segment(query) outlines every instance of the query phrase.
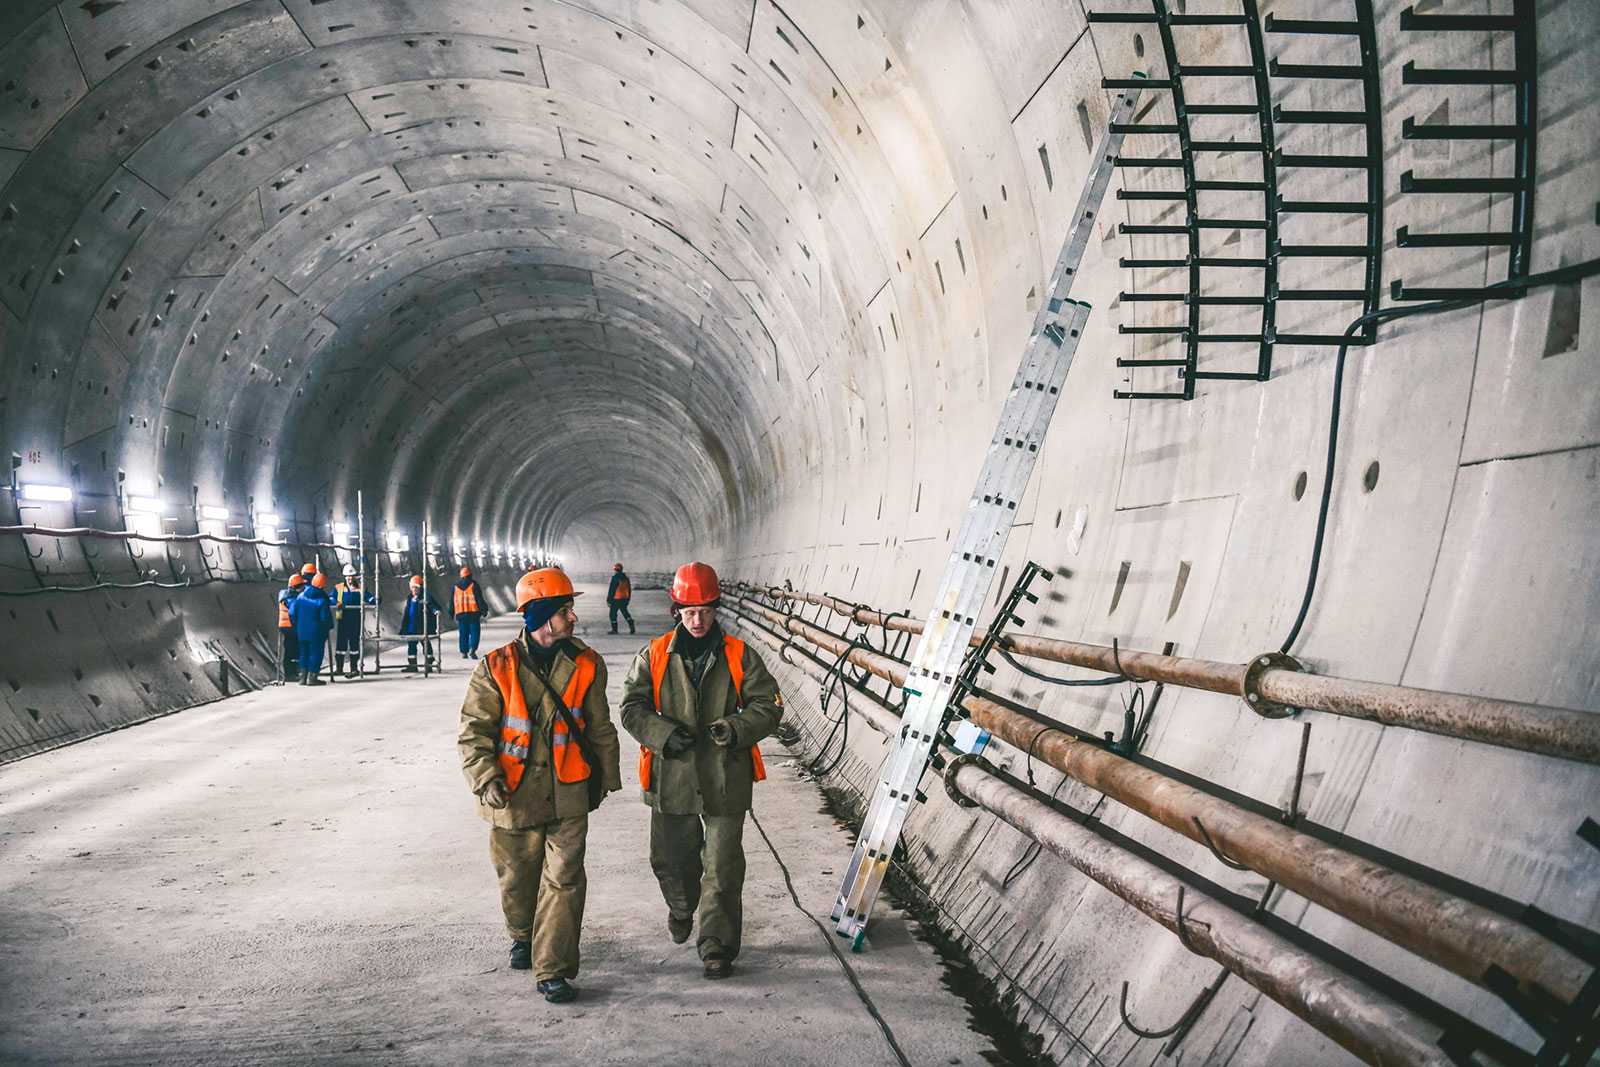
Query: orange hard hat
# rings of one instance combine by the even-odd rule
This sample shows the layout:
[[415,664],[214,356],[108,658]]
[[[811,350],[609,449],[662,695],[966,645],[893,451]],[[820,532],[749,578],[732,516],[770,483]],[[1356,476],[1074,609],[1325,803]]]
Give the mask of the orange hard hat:
[[423,586],[423,578],[419,575],[413,575],[410,579],[410,586],[413,588],[419,588]]
[[460,576],[463,578],[471,577],[472,573],[472,570],[470,566],[464,566],[460,568]]
[[576,592],[568,576],[559,568],[547,567],[529,571],[520,578],[516,587],[517,611],[522,611],[530,601],[551,597],[575,597],[582,594]]
[[291,588],[299,588],[305,584],[305,579],[301,574],[297,573],[290,576],[288,580],[288,586]]
[[619,562],[614,565],[614,571],[623,571],[623,564]]
[[302,565],[300,574],[307,576],[317,573],[318,568],[314,562],[308,562]]
[[701,606],[711,604],[720,599],[720,585],[716,571],[708,564],[696,561],[682,565],[675,573],[670,596],[673,603],[680,606]]
[[315,574],[311,581],[311,585],[319,589],[326,589],[327,585],[327,578],[325,574],[319,572]]

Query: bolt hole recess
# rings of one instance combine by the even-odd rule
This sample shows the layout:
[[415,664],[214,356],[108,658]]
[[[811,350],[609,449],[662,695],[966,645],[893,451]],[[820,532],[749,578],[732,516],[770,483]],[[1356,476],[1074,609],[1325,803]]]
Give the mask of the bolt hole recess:
[[1373,460],[1367,467],[1363,475],[1362,481],[1365,491],[1372,492],[1378,483],[1380,471],[1380,466],[1378,460]]
[[1308,482],[1308,476],[1306,471],[1300,471],[1296,477],[1293,487],[1293,496],[1294,500],[1298,501],[1302,499],[1306,490]]

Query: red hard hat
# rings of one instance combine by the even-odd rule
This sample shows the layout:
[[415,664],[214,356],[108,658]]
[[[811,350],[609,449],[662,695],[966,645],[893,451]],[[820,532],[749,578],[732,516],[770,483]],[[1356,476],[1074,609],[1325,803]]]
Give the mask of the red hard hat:
[[547,567],[529,571],[520,578],[516,587],[517,610],[522,612],[528,603],[534,600],[560,596],[575,597],[582,594],[576,593],[568,576],[559,568]]
[[307,576],[317,573],[318,568],[314,562],[306,562],[301,569],[301,574]]
[[311,585],[319,589],[326,589],[327,585],[327,578],[325,574],[317,572],[311,580]]
[[673,603],[680,606],[701,606],[711,604],[720,599],[720,584],[716,572],[710,565],[697,561],[685,564],[676,571],[670,594]]
[[413,588],[420,588],[423,584],[423,578],[419,575],[413,575],[410,580],[410,586]]
[[614,565],[614,571],[623,571],[623,564],[619,562]]
[[465,578],[472,576],[472,570],[470,566],[463,566],[460,570],[460,577]]

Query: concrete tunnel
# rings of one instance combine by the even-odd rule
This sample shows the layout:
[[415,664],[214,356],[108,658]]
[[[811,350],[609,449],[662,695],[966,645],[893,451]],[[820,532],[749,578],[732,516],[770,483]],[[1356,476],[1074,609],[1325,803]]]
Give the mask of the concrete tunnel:
[[[1590,1063],[1600,1034],[1600,574],[1599,9],[1585,0],[859,0],[7,0],[0,14],[0,437],[12,461],[0,539],[0,1061],[23,1063],[460,1062],[517,1052],[602,1063],[776,1062],[1141,1064]],[[437,665],[402,674],[397,611],[413,573],[447,603],[457,567],[475,566],[491,611],[484,648],[516,638],[513,586],[530,566],[558,563],[584,590],[579,635],[606,658],[613,702],[634,653],[671,624],[664,584],[691,558],[722,574],[721,622],[772,668],[788,707],[747,832],[746,951],[733,981],[708,985],[664,934],[627,735],[623,790],[590,819],[583,998],[564,1016],[507,967],[492,873],[453,743],[469,669],[445,632]],[[916,739],[912,676],[952,624],[957,682],[916,793],[863,939],[837,938],[828,912],[892,751]],[[276,593],[303,562],[357,566],[379,597],[359,676],[316,691],[278,687]],[[1009,502],[973,489],[1006,451],[1030,357],[1065,352]],[[607,633],[603,586],[617,560],[633,575],[639,635]],[[996,550],[973,565],[965,536],[988,522]]]

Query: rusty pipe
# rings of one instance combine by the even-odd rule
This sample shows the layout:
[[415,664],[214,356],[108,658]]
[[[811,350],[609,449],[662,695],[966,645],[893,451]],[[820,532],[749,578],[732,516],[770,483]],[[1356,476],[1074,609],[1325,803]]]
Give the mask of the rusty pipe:
[[954,785],[965,798],[1002,819],[1174,934],[1191,953],[1209,957],[1360,1058],[1371,1064],[1449,1065],[1453,1061],[1438,1045],[1442,1030],[1371,987],[1139,857],[1107,841],[973,763],[952,767]]
[[[1040,724],[985,698],[970,695],[963,703],[973,722],[1071,777],[1199,844],[1211,845],[1233,860],[1433,963],[1481,985],[1489,964],[1496,964],[1528,988],[1570,1004],[1594,969],[1568,950],[1521,923],[1387,867],[1352,854],[1131,761],[1103,747]],[[885,656],[858,648],[825,630],[747,599],[749,607],[778,627],[830,650],[898,685],[904,681],[907,668]]]
[[[1269,668],[1256,673],[1254,691],[1271,703],[1333,714],[1585,763],[1600,764],[1600,713],[1329,676],[1320,676],[1284,668]],[[1120,670],[1132,679],[1160,682],[1245,698],[1245,675],[1249,665],[1165,655],[1031,635],[1007,634],[1000,641],[1009,652],[1116,675]],[[922,621],[863,608],[828,595],[763,589],[770,597],[821,605],[862,625],[879,625],[896,631],[921,634]],[[981,631],[973,635],[974,646],[984,638]]]

